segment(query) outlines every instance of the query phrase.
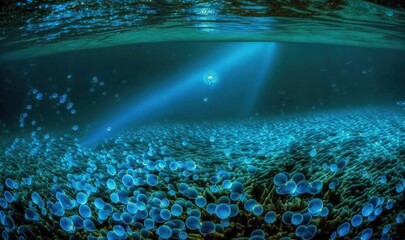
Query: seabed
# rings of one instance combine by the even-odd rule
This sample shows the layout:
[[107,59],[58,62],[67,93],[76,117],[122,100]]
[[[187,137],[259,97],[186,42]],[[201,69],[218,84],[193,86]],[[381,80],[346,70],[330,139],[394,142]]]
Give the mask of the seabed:
[[282,118],[254,118],[245,120],[225,121],[152,123],[127,129],[119,135],[91,147],[84,147],[80,144],[85,134],[79,130],[68,134],[35,132],[28,137],[17,138],[6,146],[3,139],[1,158],[0,230],[3,239],[70,239],[131,239],[352,239],[402,239],[405,235],[405,202],[404,197],[405,177],[405,110],[390,108],[361,108],[349,110],[338,110],[287,116]]

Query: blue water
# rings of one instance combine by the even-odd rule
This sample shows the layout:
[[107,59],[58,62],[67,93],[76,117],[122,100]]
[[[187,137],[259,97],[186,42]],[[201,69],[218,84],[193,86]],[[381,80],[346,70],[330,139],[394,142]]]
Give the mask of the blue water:
[[405,58],[403,33],[404,17],[401,3],[376,4],[365,1],[320,2],[206,1],[149,1],[105,2],[95,1],[21,2],[7,1],[0,9],[2,25],[6,31],[0,40],[0,239],[247,239],[251,240],[332,239],[405,239],[405,68]]

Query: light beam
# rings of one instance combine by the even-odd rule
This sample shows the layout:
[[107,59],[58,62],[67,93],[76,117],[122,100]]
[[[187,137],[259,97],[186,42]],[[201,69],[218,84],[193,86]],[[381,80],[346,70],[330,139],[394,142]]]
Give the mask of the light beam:
[[177,100],[181,100],[188,93],[194,94],[198,89],[200,83],[201,85],[201,69],[214,69],[220,76],[222,72],[228,71],[232,68],[236,68],[237,64],[253,55],[261,52],[266,44],[262,43],[236,43],[231,45],[226,51],[222,51],[221,56],[217,56],[213,59],[211,58],[201,63],[189,68],[188,74],[177,76],[171,79],[182,79],[179,81],[172,80],[172,85],[157,89],[142,99],[135,97],[117,111],[106,116],[114,116],[106,119],[96,126],[82,143],[82,145],[90,145],[112,136],[130,124],[134,124],[145,119],[168,110],[170,105]]

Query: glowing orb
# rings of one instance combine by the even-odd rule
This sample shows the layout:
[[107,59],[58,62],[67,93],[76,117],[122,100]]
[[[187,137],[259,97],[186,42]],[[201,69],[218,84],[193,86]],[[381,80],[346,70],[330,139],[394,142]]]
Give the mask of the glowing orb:
[[219,79],[216,73],[217,72],[211,71],[204,73],[203,77],[203,81],[206,85],[211,86],[215,85],[218,81]]

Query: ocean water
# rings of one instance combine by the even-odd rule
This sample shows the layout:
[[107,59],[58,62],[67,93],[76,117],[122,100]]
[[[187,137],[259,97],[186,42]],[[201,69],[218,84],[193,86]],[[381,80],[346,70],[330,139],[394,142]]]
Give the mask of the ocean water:
[[405,6],[402,2],[372,1],[193,1],[187,0],[133,1],[3,1],[0,10],[0,181],[0,239],[185,239],[296,240],[355,239],[405,239]]

